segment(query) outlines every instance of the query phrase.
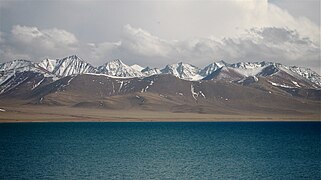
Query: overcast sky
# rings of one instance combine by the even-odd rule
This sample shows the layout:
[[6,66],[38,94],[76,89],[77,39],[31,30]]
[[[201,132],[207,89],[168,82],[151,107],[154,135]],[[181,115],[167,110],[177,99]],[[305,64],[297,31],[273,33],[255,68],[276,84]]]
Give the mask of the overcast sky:
[[279,62],[289,65],[306,66],[320,72],[320,0],[314,0],[228,0],[186,1],[182,0],[170,1],[124,1],[104,1],[86,0],[78,1],[52,0],[48,1],[30,0],[0,0],[0,63],[16,59],[27,59],[35,61],[39,61],[45,58],[60,58],[75,54],[94,65],[100,65],[113,59],[119,58],[129,65],[136,63],[145,66],[159,67],[182,61],[202,67],[214,61],[224,60],[231,63],[241,61],[270,61]]

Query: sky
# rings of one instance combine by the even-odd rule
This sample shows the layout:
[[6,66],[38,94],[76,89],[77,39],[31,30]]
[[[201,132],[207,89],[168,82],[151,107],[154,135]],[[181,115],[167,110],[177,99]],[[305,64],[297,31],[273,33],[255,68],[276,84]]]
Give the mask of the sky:
[[308,67],[320,73],[320,0],[187,0],[162,1],[152,0],[137,1],[133,0],[106,1],[86,0],[50,0],[46,1],[32,0],[0,0],[0,63],[18,59],[25,59],[37,62],[47,58],[56,59],[75,54],[96,67],[114,59],[121,59],[127,64],[138,64],[143,66],[158,67],[183,61],[201,67],[213,62],[223,60],[230,63],[245,61],[267,61],[278,62],[289,65]]

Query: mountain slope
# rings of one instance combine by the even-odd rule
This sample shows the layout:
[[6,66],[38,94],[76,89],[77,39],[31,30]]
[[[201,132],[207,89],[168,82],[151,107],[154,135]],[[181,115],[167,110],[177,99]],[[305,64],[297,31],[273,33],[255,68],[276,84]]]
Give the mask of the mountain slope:
[[91,108],[126,110],[132,109],[137,110],[180,112],[227,114],[245,114],[252,113],[269,115],[270,114],[283,114],[288,113],[293,115],[315,114],[319,113],[319,107],[321,90],[312,90],[296,89],[295,93],[280,89],[264,81],[260,81],[261,88],[254,86],[245,86],[235,83],[231,83],[224,81],[186,81],[169,74],[164,74],[141,78],[114,78],[107,75],[87,74],[83,74],[72,76],[68,76],[52,82],[38,74],[26,75],[28,74],[21,74],[15,78],[16,86],[0,95],[0,99],[13,102],[18,99],[22,99],[29,104]]
[[143,73],[147,76],[156,75],[157,74],[161,74],[161,71],[157,68],[153,68],[147,67],[142,70],[140,71]]
[[91,65],[75,55],[71,55],[73,56],[66,57],[62,59],[53,60],[49,59],[46,59],[37,64],[38,66],[43,68],[52,73],[60,77],[63,77],[71,75],[89,73],[95,73],[96,69]]
[[[243,62],[232,64],[225,64],[223,67],[219,68],[212,73],[205,77],[204,80],[224,80],[228,81],[241,82],[241,83],[249,77],[253,77],[254,82],[258,81],[257,77],[262,77],[266,78],[270,77],[274,77],[274,84],[280,84],[289,83],[292,85],[288,87],[295,86],[295,87],[316,88],[320,88],[319,81],[321,80],[318,74],[308,69],[294,67],[296,68],[286,66],[278,63],[266,62]],[[300,82],[301,85],[296,84]]]
[[188,64],[186,64],[181,62],[177,64],[168,65],[163,69],[160,71],[164,74],[171,74],[182,79],[189,80],[199,80],[203,78],[199,73],[200,71],[198,67]]
[[98,73],[114,76],[123,77],[139,77],[144,75],[139,71],[123,63],[121,60],[117,59],[98,67]]
[[215,61],[214,63],[212,63],[208,65],[201,70],[199,74],[204,77],[205,77],[211,74],[219,69],[224,66],[226,65],[220,62],[216,63]]
[[130,67],[140,72],[144,69],[144,68],[137,64],[133,64],[135,65],[131,65]]

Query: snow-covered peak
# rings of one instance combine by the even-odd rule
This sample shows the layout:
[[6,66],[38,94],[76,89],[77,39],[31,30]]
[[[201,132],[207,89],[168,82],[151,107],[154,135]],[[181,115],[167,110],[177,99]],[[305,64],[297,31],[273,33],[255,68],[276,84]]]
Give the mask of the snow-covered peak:
[[122,77],[139,77],[143,76],[143,73],[123,63],[121,60],[117,59],[98,67],[98,72],[102,74],[105,74],[113,76]]
[[69,56],[62,59],[53,60],[51,59],[46,59],[38,63],[38,66],[47,70],[47,71],[52,73],[58,76],[63,77],[71,75],[87,73],[92,73],[96,71],[94,67],[77,56],[75,55],[71,55],[73,56]]
[[212,63],[203,68],[200,72],[200,75],[205,76],[203,77],[207,76],[212,73],[216,71],[222,67],[226,65],[224,64],[219,62],[216,62]]
[[12,77],[14,77],[16,74],[17,73],[23,72],[30,71],[42,74],[46,77],[51,77],[55,78],[56,77],[42,68],[40,68],[34,63],[30,61],[26,60],[14,60],[12,61],[0,64],[0,84],[1,84]]
[[157,74],[171,74],[181,79],[190,80],[211,79],[215,74],[216,79],[230,79],[235,79],[239,78],[243,79],[247,77],[265,77],[277,75],[289,78],[293,77],[302,81],[309,83],[314,83],[316,87],[321,87],[321,79],[320,75],[308,68],[304,68],[300,67],[283,65],[279,63],[269,62],[261,61],[263,62],[242,62],[231,64],[221,61],[212,63],[201,69],[192,65],[181,62],[167,66],[161,70],[157,68],[150,68],[148,67],[144,68],[136,64],[129,66],[125,64],[119,59],[114,60],[96,68],[91,65],[87,62],[75,55],[74,55],[59,59],[45,59],[37,63],[26,60],[16,60],[0,64],[0,75],[2,79],[12,76],[17,72],[31,71],[43,74],[47,77],[53,77],[57,79],[70,75],[90,73],[103,74],[115,77],[134,77],[149,76]]
[[81,59],[81,58],[76,55],[70,55],[72,56],[65,57],[59,61],[67,61],[71,62],[76,61],[81,61],[85,62],[85,61]]
[[199,80],[203,78],[204,77],[199,74],[200,71],[198,67],[188,64],[187,64],[180,62],[180,63],[169,65],[168,65],[163,69],[161,71],[162,73],[167,74],[171,74],[182,79],[189,80]]
[[135,65],[131,65],[130,67],[136,70],[141,72],[144,68],[137,64],[133,64]]
[[156,68],[153,68],[147,67],[142,70],[140,71],[143,73],[147,75],[148,76],[159,74],[161,74],[161,73],[160,69]]
[[125,65],[127,64],[123,63],[120,59],[115,59],[107,63],[112,64]]
[[265,67],[258,64],[250,63],[237,63],[238,66],[237,67],[233,67],[234,70],[240,74],[244,75],[245,77],[254,76],[255,76],[261,72],[264,68]]
[[32,66],[32,62],[27,60],[12,60],[14,61],[7,62],[0,64],[0,71],[4,71],[15,70],[22,68],[27,68],[31,66]]
[[50,72],[54,72],[53,71],[55,68],[57,64],[58,60],[56,59],[43,59],[45,60],[40,61],[37,65],[42,68]]
[[308,68],[299,67],[295,66],[283,66],[283,69],[286,69],[306,79],[307,80],[308,80],[316,84],[321,87],[321,76],[315,72]]
[[266,65],[264,64],[266,63],[254,62],[239,62],[234,64],[233,63],[230,67],[236,68],[247,69],[254,69],[259,68]]
[[218,66],[222,67],[225,66],[229,66],[231,65],[223,60],[221,60],[217,62],[215,62]]
[[[228,67],[231,68],[240,74],[241,74],[246,77],[260,75],[267,74],[263,72],[269,66],[274,65],[276,68],[276,64],[275,63],[262,61],[263,62],[240,62],[229,65]],[[270,73],[269,75],[271,75]]]

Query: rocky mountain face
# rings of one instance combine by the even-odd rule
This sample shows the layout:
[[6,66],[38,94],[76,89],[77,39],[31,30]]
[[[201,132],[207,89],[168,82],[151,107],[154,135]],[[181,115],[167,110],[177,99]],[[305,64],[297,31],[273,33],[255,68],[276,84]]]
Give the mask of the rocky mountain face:
[[91,65],[75,55],[60,59],[53,60],[51,59],[46,59],[36,64],[36,66],[37,66],[59,77],[63,77],[76,74],[92,73],[96,73],[96,68]]
[[39,104],[81,107],[120,109],[137,108],[147,110],[160,110],[176,112],[221,113],[259,113],[263,112],[280,113],[318,113],[320,109],[321,86],[320,75],[307,68],[300,68],[269,62],[244,62],[229,64],[223,61],[210,64],[202,69],[189,64],[181,63],[169,65],[162,69],[126,65],[120,60],[115,60],[98,67],[93,66],[76,56],[71,56],[56,60],[48,59],[35,63],[25,60],[17,60],[0,64],[0,100],[14,102],[18,100],[28,104]]
[[144,75],[139,71],[123,63],[121,60],[117,59],[98,67],[98,74],[103,74],[120,77],[140,77]]
[[171,74],[182,79],[189,80],[199,80],[203,78],[204,77],[200,75],[200,69],[195,66],[188,64],[186,64],[181,62],[177,64],[167,65],[163,70],[162,68],[161,73],[166,74]]

